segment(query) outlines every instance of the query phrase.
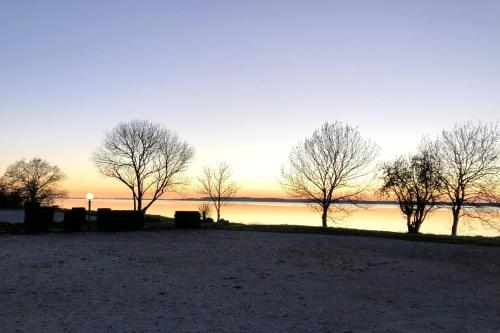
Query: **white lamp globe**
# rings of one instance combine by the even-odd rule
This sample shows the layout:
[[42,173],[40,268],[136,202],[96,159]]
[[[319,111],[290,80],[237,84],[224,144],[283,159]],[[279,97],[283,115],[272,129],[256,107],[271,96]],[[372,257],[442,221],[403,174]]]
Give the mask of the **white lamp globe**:
[[87,193],[86,195],[86,199],[88,200],[92,200],[94,197],[95,196],[91,193]]

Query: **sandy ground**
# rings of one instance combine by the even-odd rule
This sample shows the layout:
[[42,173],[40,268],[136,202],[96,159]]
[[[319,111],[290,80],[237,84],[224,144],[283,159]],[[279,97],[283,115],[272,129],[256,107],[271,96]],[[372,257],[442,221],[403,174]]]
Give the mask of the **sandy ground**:
[[37,236],[0,236],[0,332],[56,332],[60,331],[99,332],[185,331],[318,332],[410,332],[418,331],[455,332],[500,332],[500,248],[411,242],[372,238],[228,231],[218,230],[139,232],[123,233],[48,234]]

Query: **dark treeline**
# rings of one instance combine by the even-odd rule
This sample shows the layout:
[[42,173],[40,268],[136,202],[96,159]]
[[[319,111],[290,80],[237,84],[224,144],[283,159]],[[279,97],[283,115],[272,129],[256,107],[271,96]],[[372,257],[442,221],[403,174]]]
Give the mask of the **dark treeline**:
[[18,192],[14,191],[9,191],[8,189],[0,187],[0,209],[12,209],[19,208],[23,207],[23,200],[21,196]]

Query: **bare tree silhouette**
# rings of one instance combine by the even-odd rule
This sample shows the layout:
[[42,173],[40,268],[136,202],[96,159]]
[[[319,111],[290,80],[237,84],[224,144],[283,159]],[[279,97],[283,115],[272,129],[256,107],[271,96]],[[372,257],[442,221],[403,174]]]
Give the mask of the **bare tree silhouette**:
[[200,184],[199,193],[208,196],[213,203],[217,216],[216,222],[220,222],[221,210],[222,206],[226,204],[228,200],[236,194],[240,188],[238,184],[231,179],[232,176],[230,168],[228,164],[224,162],[221,162],[214,167],[210,166],[206,166],[203,170],[201,175],[197,178]]
[[319,129],[315,131],[311,137],[298,144],[291,152],[289,156],[288,167],[283,166],[281,172],[281,183],[284,190],[292,196],[309,200],[321,209],[322,215],[321,219],[323,227],[327,226],[328,213],[332,210],[332,205],[357,198],[367,188],[359,181],[369,173],[368,166],[376,157],[378,150],[375,144],[362,138],[357,128],[338,122],[326,123]]
[[495,219],[489,218],[494,211],[487,203],[498,203],[498,189],[500,185],[500,134],[497,124],[488,124],[468,122],[461,125],[455,125],[453,129],[443,131],[441,136],[437,142],[438,154],[443,167],[441,175],[445,194],[451,202],[451,207],[453,218],[451,234],[456,237],[460,217],[467,215],[495,227]]
[[60,189],[60,182],[64,180],[65,176],[58,166],[52,165],[40,158],[34,158],[28,161],[21,160],[14,163],[7,167],[2,181],[9,190],[19,194],[23,200],[25,206],[34,206],[47,205],[53,203],[54,199],[64,195],[64,191]]
[[391,162],[384,163],[381,168],[382,172],[383,185],[380,190],[381,194],[386,195],[395,195],[398,201],[400,209],[405,216],[407,221],[407,228],[409,233],[419,233],[420,228],[429,212],[436,208],[441,194],[442,186],[440,174],[441,168],[439,162],[435,157],[435,152],[430,145],[422,145],[418,153],[407,157],[402,156]]
[[[134,204],[134,210],[141,210],[145,212],[155,201],[166,193],[178,190],[179,186],[185,185],[187,181],[184,175],[187,168],[194,155],[194,149],[187,143],[181,140],[178,135],[166,129],[160,125],[143,120],[131,120],[131,121],[119,124],[109,132],[107,132],[101,145],[93,152],[92,159],[101,174],[117,179],[128,187],[132,193]],[[143,206],[144,197],[150,195],[150,202]]]

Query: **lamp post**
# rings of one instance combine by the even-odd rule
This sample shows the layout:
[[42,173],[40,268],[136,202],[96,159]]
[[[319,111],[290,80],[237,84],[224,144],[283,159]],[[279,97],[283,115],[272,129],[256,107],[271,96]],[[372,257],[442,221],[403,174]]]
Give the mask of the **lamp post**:
[[86,196],[87,201],[88,199],[88,220],[90,223],[91,219],[91,202],[94,197],[95,196],[91,193],[87,193]]

